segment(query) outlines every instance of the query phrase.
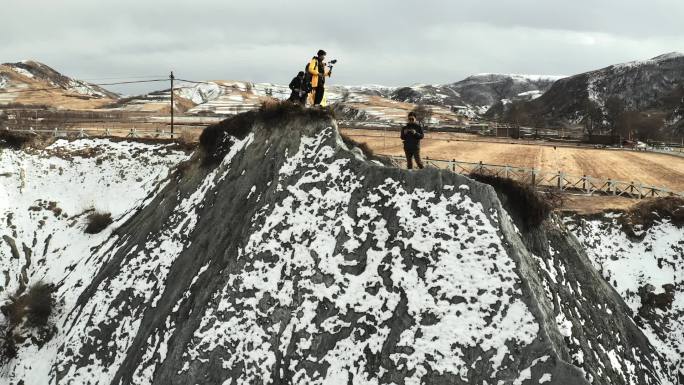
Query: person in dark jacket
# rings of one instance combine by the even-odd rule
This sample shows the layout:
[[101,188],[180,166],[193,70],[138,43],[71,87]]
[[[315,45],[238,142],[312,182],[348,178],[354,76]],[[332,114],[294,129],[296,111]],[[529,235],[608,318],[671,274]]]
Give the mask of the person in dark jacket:
[[422,127],[417,122],[416,116],[414,112],[410,112],[408,116],[408,124],[401,129],[401,138],[403,142],[405,155],[407,160],[407,169],[413,169],[413,159],[421,170],[424,166],[420,158],[420,141],[425,136]]
[[289,85],[289,88],[292,92],[290,96],[289,101],[300,104],[305,104],[308,91],[305,82],[305,73],[301,70],[296,77],[292,79]]

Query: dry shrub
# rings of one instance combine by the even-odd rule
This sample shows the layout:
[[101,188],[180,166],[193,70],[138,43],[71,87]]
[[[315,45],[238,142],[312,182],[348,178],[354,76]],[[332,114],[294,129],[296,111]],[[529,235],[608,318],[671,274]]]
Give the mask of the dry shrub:
[[190,146],[196,144],[198,139],[196,135],[192,132],[189,130],[184,130],[177,136],[177,140],[181,145],[186,146]]
[[52,294],[55,289],[53,285],[47,284],[42,282],[38,282],[30,287],[28,291],[19,296],[10,296],[7,303],[2,308],[3,313],[9,321],[10,325],[19,325],[25,317],[28,326],[45,326],[54,308],[54,301]]
[[87,225],[84,231],[88,234],[95,234],[99,233],[111,224],[113,221],[110,213],[99,212],[95,212],[87,216]]
[[514,219],[518,219],[527,230],[537,227],[547,218],[552,210],[552,206],[541,195],[535,188],[529,185],[507,178],[479,173],[471,173],[470,177],[480,182],[491,185],[501,197],[502,194],[506,199],[502,202]]
[[37,135],[33,133],[25,132],[19,132],[8,130],[0,130],[0,149],[1,147],[19,150],[31,144]]
[[639,227],[643,230],[647,230],[656,223],[664,220],[668,220],[678,227],[684,226],[684,198],[678,197],[665,197],[661,198],[651,199],[644,200],[634,206],[623,215],[620,219],[621,224],[625,232],[636,237],[634,230],[635,226]]
[[16,357],[18,349],[17,344],[19,337],[15,332],[16,328],[23,324],[27,327],[38,329],[41,335],[45,340],[49,340],[54,333],[55,328],[48,328],[48,321],[54,310],[56,302],[54,298],[55,286],[51,284],[47,284],[43,282],[37,282],[31,286],[28,290],[20,294],[9,296],[0,309],[4,316],[7,324],[3,325],[3,329],[0,335],[0,363],[4,363]]

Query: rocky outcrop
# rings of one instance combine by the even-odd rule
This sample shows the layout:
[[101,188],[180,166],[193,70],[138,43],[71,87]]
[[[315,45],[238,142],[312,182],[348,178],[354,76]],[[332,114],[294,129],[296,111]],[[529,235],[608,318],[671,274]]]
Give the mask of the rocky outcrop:
[[361,152],[349,149],[339,137],[335,121],[320,111],[276,107],[241,115],[207,130],[202,138],[203,150],[174,174],[171,181],[91,252],[83,264],[98,271],[91,280],[66,289],[79,293],[74,305],[65,307],[51,353],[40,362],[23,355],[8,376],[8,382],[66,383],[117,384],[343,383],[512,384],[656,384],[673,382],[660,356],[632,321],[621,298],[594,269],[579,243],[557,220],[549,219],[540,226],[520,231],[492,187],[444,170],[407,171],[365,159]]

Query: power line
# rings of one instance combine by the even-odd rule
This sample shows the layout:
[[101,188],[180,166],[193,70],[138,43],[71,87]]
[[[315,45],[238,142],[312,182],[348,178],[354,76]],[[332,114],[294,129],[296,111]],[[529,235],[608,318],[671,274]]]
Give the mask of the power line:
[[120,76],[112,77],[90,78],[79,78],[77,79],[85,81],[114,80],[133,79],[137,79],[158,78],[165,76],[163,75],[140,75],[138,76]]
[[110,83],[105,83],[93,84],[91,85],[100,86],[119,85],[128,84],[149,83],[153,82],[157,82],[168,81],[168,79],[150,79],[152,80],[131,81],[116,82]]
[[[118,85],[133,84],[148,83],[157,82],[168,81],[168,79],[150,79],[148,80],[126,81],[106,83],[85,83],[81,85],[86,86],[105,86]],[[52,87],[32,89],[28,89],[10,90],[6,89],[0,90],[0,93],[16,93],[37,92],[53,90],[64,90],[69,91],[69,88],[61,87]]]

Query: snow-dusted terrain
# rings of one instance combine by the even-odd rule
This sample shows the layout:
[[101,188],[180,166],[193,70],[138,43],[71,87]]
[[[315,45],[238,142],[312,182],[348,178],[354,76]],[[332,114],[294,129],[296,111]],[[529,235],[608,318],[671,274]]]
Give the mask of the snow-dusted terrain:
[[[119,237],[112,232],[137,212],[159,189],[173,167],[188,156],[165,146],[92,139],[71,141],[59,140],[45,149],[29,152],[0,149],[0,278],[0,294],[3,298],[16,292],[20,286],[26,286],[40,281],[57,284],[57,316],[51,321],[62,333],[65,319],[75,304],[81,290],[89,284],[102,265],[102,261],[95,258],[94,251]],[[60,336],[38,349],[29,342],[19,348],[19,356],[0,372],[0,384],[16,383],[23,378],[25,384],[48,384],[50,366],[54,364]],[[94,211],[111,213],[114,223],[99,234],[85,234],[86,216]]]
[[[4,202],[0,209],[0,260],[8,278],[0,283],[6,294],[40,279],[57,284],[56,334],[41,348],[27,340],[0,373],[0,383],[17,384],[466,384],[515,385],[550,384],[675,384],[672,350],[682,346],[652,342],[648,329],[637,326],[623,301],[592,263],[601,263],[601,254],[588,253],[562,222],[552,218],[535,227],[522,226],[516,214],[510,214],[491,187],[445,170],[407,171],[366,159],[360,150],[348,148],[339,137],[335,121],[319,110],[275,110],[240,115],[205,132],[202,149],[167,178],[169,170],[188,157],[167,147],[125,142],[90,141],[58,142],[44,151],[1,150],[0,159]],[[112,213],[115,222],[98,235],[83,234],[84,219],[90,207]]]
[[[637,238],[628,236],[622,229],[618,220],[622,214],[607,214],[602,218],[567,218],[566,222],[585,248],[595,267],[623,298],[636,318],[641,319],[639,325],[652,344],[667,357],[671,365],[680,368],[684,377],[684,229],[676,226],[669,219],[665,218],[647,229],[641,230]],[[674,285],[676,289],[675,298],[671,309],[666,310],[655,308],[652,314],[638,314],[642,304],[638,289],[651,284],[657,293],[664,293],[663,286],[668,284]]]
[[[364,85],[352,86],[335,84],[334,77],[326,87],[326,97],[328,105],[335,105],[342,119],[371,123],[375,125],[399,124],[404,121],[406,113],[414,108],[416,104],[430,105],[436,115],[440,115],[433,124],[443,125],[456,124],[464,117],[474,118],[483,114],[494,104],[502,100],[527,100],[537,98],[562,76],[525,75],[510,74],[479,74],[455,83],[438,85],[416,84],[409,87],[390,87],[379,85]],[[201,114],[233,115],[255,109],[265,101],[276,99],[285,101],[290,95],[290,91],[286,85],[223,80],[200,82],[192,82],[179,80],[175,89],[175,95],[187,101],[191,105],[186,114],[192,115]],[[169,89],[132,98],[126,101],[122,108],[137,111],[154,108],[163,108],[170,98]]]
[[[4,87],[24,88],[28,85],[36,89],[47,88],[59,88],[71,93],[98,98],[117,98],[118,95],[103,88],[93,84],[80,80],[71,78],[62,74],[45,64],[29,60],[13,63],[5,63],[0,66],[0,70],[4,71],[8,70],[20,76],[12,81],[7,80]],[[7,73],[4,77],[8,78]]]

